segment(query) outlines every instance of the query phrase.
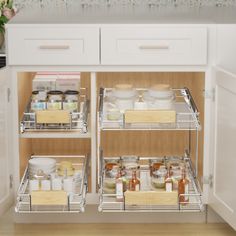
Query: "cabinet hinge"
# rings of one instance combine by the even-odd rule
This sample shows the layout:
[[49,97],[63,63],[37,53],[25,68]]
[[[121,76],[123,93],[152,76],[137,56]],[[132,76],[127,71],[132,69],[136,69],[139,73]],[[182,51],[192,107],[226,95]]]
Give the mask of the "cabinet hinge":
[[7,88],[7,101],[10,102],[11,91],[10,88]]
[[9,186],[11,190],[13,187],[13,175],[10,175],[9,178]]
[[211,189],[213,186],[213,175],[212,174],[208,176],[204,176],[203,179],[203,184],[208,184],[210,187]]
[[215,101],[215,88],[214,88],[207,90],[203,90],[203,95],[205,98],[206,99],[212,99],[210,100]]

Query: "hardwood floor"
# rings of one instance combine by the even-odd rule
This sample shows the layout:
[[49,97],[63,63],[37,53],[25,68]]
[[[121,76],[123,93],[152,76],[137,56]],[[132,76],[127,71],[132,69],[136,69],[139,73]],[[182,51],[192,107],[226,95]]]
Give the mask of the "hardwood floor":
[[127,236],[185,236],[236,236],[236,232],[226,224],[14,224],[11,215],[6,215],[0,219],[0,236],[54,236],[52,235],[61,236]]

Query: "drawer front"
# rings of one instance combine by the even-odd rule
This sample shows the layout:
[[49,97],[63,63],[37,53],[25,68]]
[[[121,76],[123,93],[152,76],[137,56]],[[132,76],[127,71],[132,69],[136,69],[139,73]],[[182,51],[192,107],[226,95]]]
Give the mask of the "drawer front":
[[203,65],[207,63],[207,29],[202,27],[191,28],[181,27],[170,27],[136,27],[128,28],[130,27],[122,28],[102,28],[101,33],[101,60],[103,65]]
[[52,27],[44,28],[37,27],[33,28],[9,28],[7,33],[8,37],[8,61],[9,65],[88,65],[88,64],[92,65],[99,64],[99,28],[91,27],[82,28],[80,27]]

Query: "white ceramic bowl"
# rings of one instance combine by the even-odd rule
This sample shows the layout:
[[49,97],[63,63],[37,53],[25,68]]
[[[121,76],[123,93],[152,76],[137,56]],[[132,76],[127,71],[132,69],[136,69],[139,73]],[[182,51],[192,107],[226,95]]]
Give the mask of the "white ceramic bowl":
[[148,92],[149,96],[150,96],[154,98],[161,98],[159,99],[169,98],[174,96],[174,92],[171,88],[170,85],[166,84],[157,84],[148,89]]
[[173,94],[171,96],[164,98],[159,98],[150,96],[149,92],[145,92],[147,93],[144,93],[143,98],[144,100],[147,104],[148,109],[153,110],[155,109],[160,110],[169,110],[173,109],[173,105],[174,105],[175,98]]
[[134,98],[137,94],[136,90],[134,89],[132,85],[128,84],[117,84],[114,89],[113,88],[112,95],[116,98],[125,99]]
[[33,168],[51,168],[56,166],[56,160],[51,158],[33,158],[29,160],[29,166]]

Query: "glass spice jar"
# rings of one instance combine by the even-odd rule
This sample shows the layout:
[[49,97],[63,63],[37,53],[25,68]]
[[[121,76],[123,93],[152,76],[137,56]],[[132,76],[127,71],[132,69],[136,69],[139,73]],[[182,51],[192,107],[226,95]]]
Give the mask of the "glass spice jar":
[[48,94],[47,109],[50,110],[61,110],[62,108],[63,92],[58,90],[51,90],[53,91],[49,91]]
[[78,104],[79,98],[79,92],[75,90],[69,90],[64,93],[65,97],[63,103],[63,110],[67,110],[72,112],[73,111],[78,111],[79,105],[78,107],[79,102]]
[[45,110],[46,108],[46,93],[38,91],[34,91],[32,92],[31,101],[31,110],[34,111]]

